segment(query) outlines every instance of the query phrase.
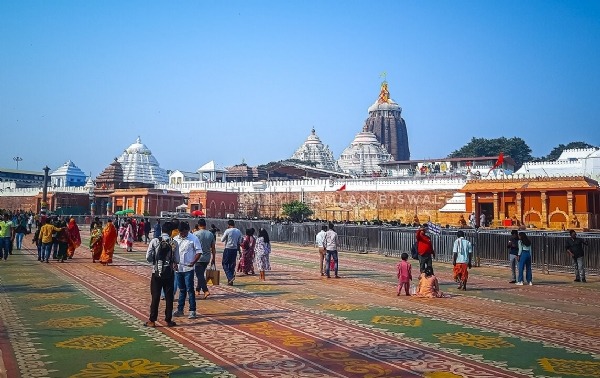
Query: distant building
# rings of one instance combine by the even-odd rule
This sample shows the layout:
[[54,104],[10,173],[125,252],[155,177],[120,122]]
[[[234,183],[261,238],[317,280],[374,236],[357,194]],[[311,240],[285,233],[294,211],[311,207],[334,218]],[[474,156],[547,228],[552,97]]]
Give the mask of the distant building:
[[556,161],[534,162],[527,162],[514,174],[518,176],[531,177],[553,177],[576,176],[584,176],[600,182],[600,149],[594,148],[587,148],[585,149],[568,149],[564,150]]
[[6,187],[27,188],[34,187],[40,187],[43,185],[44,173],[43,171],[38,172],[34,171],[16,170],[4,168],[0,168],[0,189],[4,189]]
[[387,175],[380,164],[386,162],[390,161],[392,157],[379,141],[373,132],[368,131],[366,125],[362,132],[358,133],[350,145],[342,153],[338,162],[339,167],[345,172],[357,176]]
[[317,168],[333,171],[339,171],[340,168],[335,160],[331,151],[328,146],[324,145],[316,134],[314,127],[311,131],[311,133],[303,144],[294,153],[291,158],[297,160],[309,163]]
[[201,177],[202,176],[198,173],[194,172],[189,172],[177,170],[170,172],[169,175],[169,184],[181,184],[185,182],[187,182],[200,181]]
[[267,172],[261,167],[254,167],[248,166],[244,161],[241,164],[226,168],[227,172],[227,181],[234,181],[238,182],[245,181],[256,181],[263,180],[267,179]]
[[135,143],[130,145],[117,160],[121,164],[123,172],[123,181],[129,183],[154,184],[164,184],[168,183],[168,176],[166,170],[160,167],[158,162],[146,145],[142,143],[140,138],[138,137]]
[[374,133],[379,141],[393,158],[389,160],[410,160],[410,153],[406,123],[401,116],[402,108],[395,102],[391,98],[388,89],[388,85],[385,80],[381,85],[381,89],[378,99],[368,109],[369,116],[365,122],[366,130]]
[[73,186],[77,187],[81,186],[85,186],[87,177],[83,171],[79,168],[70,160],[65,163],[65,164],[58,168],[50,174],[50,184],[55,187],[66,187]]
[[485,156],[481,157],[457,158],[443,158],[384,162],[379,165],[387,170],[392,177],[416,176],[449,176],[460,175],[476,178],[486,177],[488,176],[492,177],[509,175],[513,173],[515,168],[515,161],[509,156],[504,156],[502,164],[497,170],[490,172],[490,170],[498,160],[498,156]]

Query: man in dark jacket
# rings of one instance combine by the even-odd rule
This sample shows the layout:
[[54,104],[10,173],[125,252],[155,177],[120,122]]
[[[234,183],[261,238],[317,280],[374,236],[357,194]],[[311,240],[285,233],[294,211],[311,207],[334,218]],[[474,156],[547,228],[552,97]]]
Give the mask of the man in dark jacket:
[[574,261],[575,272],[576,274],[575,282],[586,282],[585,271],[585,266],[583,246],[589,244],[581,238],[578,238],[574,230],[569,230],[570,237],[567,241],[566,245],[566,249]]

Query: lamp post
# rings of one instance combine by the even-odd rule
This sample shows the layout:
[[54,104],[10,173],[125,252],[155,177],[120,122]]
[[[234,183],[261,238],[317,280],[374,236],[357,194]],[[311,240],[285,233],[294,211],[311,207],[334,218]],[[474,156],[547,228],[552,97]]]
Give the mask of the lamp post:
[[17,156],[15,157],[13,157],[13,159],[16,163],[16,168],[18,171],[19,167],[19,162],[23,160],[21,157]]

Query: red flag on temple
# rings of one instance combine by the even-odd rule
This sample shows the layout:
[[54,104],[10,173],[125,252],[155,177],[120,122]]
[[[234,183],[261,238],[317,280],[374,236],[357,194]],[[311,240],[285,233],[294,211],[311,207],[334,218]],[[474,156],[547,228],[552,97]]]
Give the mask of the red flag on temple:
[[335,191],[342,191],[346,190],[346,184],[343,185],[338,189]]
[[500,167],[501,167],[504,161],[504,156],[502,151],[499,155],[497,160],[490,170],[489,169],[488,176],[490,172],[491,174],[491,171]]

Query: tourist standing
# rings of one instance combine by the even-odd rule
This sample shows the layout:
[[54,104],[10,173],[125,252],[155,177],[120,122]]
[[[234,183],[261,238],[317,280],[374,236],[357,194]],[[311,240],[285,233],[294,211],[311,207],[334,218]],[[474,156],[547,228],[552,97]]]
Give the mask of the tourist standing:
[[511,239],[509,240],[507,248],[509,249],[509,264],[511,271],[511,281],[508,283],[516,283],[517,277],[516,275],[518,263],[518,258],[517,258],[519,250],[519,238],[517,230],[511,230]]
[[109,218],[106,225],[103,230],[102,240],[103,242],[103,248],[102,253],[100,257],[100,261],[102,265],[106,265],[112,263],[112,259],[114,252],[115,245],[117,241],[117,231],[111,219]]
[[417,230],[416,234],[416,238],[420,272],[423,273],[426,267],[431,267],[433,271],[432,260],[435,256],[435,252],[432,245],[431,239],[429,235],[427,235],[428,227],[426,223]]
[[75,251],[81,244],[81,238],[79,229],[74,218],[71,218],[67,227],[67,231],[69,238],[68,237],[67,258],[72,260]]
[[132,248],[134,240],[135,233],[134,232],[134,227],[131,220],[129,219],[128,218],[124,224],[123,236],[120,242],[121,249],[122,248],[126,249],[126,251],[132,251]]
[[22,247],[22,242],[24,237],[27,232],[27,219],[24,214],[17,216],[17,222],[15,226],[15,231],[16,249],[21,251]]
[[453,245],[453,278],[459,282],[458,290],[466,290],[467,281],[469,276],[468,271],[472,266],[472,246],[471,242],[465,239],[463,230],[459,230],[457,233],[457,238]]
[[152,229],[150,220],[149,219],[147,217],[144,223],[144,242],[148,244],[150,241],[149,234]]
[[146,255],[146,260],[153,265],[150,284],[151,300],[149,319],[144,325],[150,327],[155,327],[155,323],[158,317],[158,310],[162,291],[165,301],[165,321],[168,327],[176,326],[176,323],[172,321],[174,297],[174,278],[175,272],[178,268],[179,258],[179,254],[178,245],[170,236],[172,224],[166,221],[162,228],[161,233],[158,237],[151,240],[148,247]]
[[159,238],[161,235],[161,228],[160,219],[157,219],[157,222],[155,226],[154,225],[153,234],[153,238]]
[[263,227],[259,231],[255,247],[257,271],[258,269],[260,275],[259,280],[266,281],[265,272],[271,270],[270,261],[270,256],[271,248],[269,236],[267,232]]
[[404,288],[406,296],[410,296],[409,288],[412,277],[412,267],[408,259],[408,253],[401,253],[401,261],[396,265],[397,271],[398,284],[397,289],[397,296],[401,295],[402,288]]
[[569,230],[570,237],[567,241],[566,245],[566,249],[569,254],[572,258],[574,263],[575,273],[576,276],[574,282],[586,282],[585,267],[584,253],[583,246],[589,244],[581,238],[578,238],[576,232],[573,230]]
[[246,230],[246,234],[243,239],[240,246],[241,248],[241,257],[238,266],[237,271],[242,272],[247,275],[250,274],[255,274],[254,270],[254,266],[255,246],[256,240],[253,235],[254,233],[254,228],[250,228]]
[[323,245],[324,238],[327,230],[327,226],[323,225],[320,232],[316,235],[315,239],[315,243],[318,248],[320,260],[319,264],[320,266],[320,270],[321,276],[325,276],[325,272],[323,266],[324,261],[325,257],[325,249]]
[[38,261],[42,261],[43,257],[43,248],[42,250],[43,245],[40,238],[40,226],[36,227],[36,230],[33,237],[32,242],[36,245],[38,253]]
[[228,285],[232,286],[235,279],[235,268],[237,255],[240,248],[242,237],[242,235],[239,229],[235,228],[235,221],[231,219],[227,221],[228,227],[222,234],[221,241],[225,243],[222,262],[223,269],[228,281]]
[[515,285],[524,285],[523,276],[524,270],[527,272],[525,277],[526,281],[529,285],[533,285],[532,280],[532,274],[531,247],[531,241],[524,232],[518,232],[519,240],[519,250],[518,254],[519,268],[518,280]]
[[212,232],[208,231],[206,228],[206,219],[200,218],[197,223],[198,231],[194,232],[194,234],[198,239],[200,243],[202,253],[194,269],[197,280],[196,292],[199,296],[203,291],[203,299],[207,299],[210,294],[207,285],[205,274],[206,269],[209,264],[214,266],[216,254],[215,241],[215,237]]
[[98,220],[93,222],[93,226],[91,230],[90,235],[89,247],[91,251],[92,255],[93,263],[100,259],[102,252],[103,248],[103,244],[102,239],[103,239],[102,226],[102,222]]
[[190,227],[188,222],[182,221],[178,227],[179,234],[173,238],[178,245],[179,261],[176,277],[179,293],[179,297],[177,309],[172,315],[178,317],[183,316],[183,312],[187,295],[189,304],[189,319],[196,319],[196,304],[194,288],[194,268],[201,256],[202,249],[199,240],[194,234],[190,233]]
[[485,212],[481,212],[480,217],[480,222],[479,226],[482,227],[486,227],[486,216]]
[[43,254],[41,262],[46,261],[44,262],[49,263],[49,260],[52,249],[53,241],[53,235],[61,230],[52,223],[49,218],[41,220],[42,227],[41,225],[40,232],[38,237],[42,243]]
[[67,226],[65,222],[61,220],[57,225],[61,229],[56,234],[56,241],[58,245],[57,260],[62,263],[67,259],[67,251],[69,243],[69,235],[67,231],[66,226]]
[[333,258],[334,264],[334,270],[335,278],[340,278],[338,274],[339,265],[338,262],[338,254],[337,247],[338,241],[337,234],[334,230],[334,226],[332,222],[329,222],[328,226],[328,230],[325,235],[323,242],[323,247],[326,251],[326,265],[325,269],[326,277],[330,279],[330,273],[331,267],[330,263]]
[[0,245],[2,254],[0,257],[7,261],[8,256],[10,253],[10,246],[12,245],[12,241],[14,237],[14,228],[13,223],[10,219],[9,213],[5,213],[2,220],[0,222]]

